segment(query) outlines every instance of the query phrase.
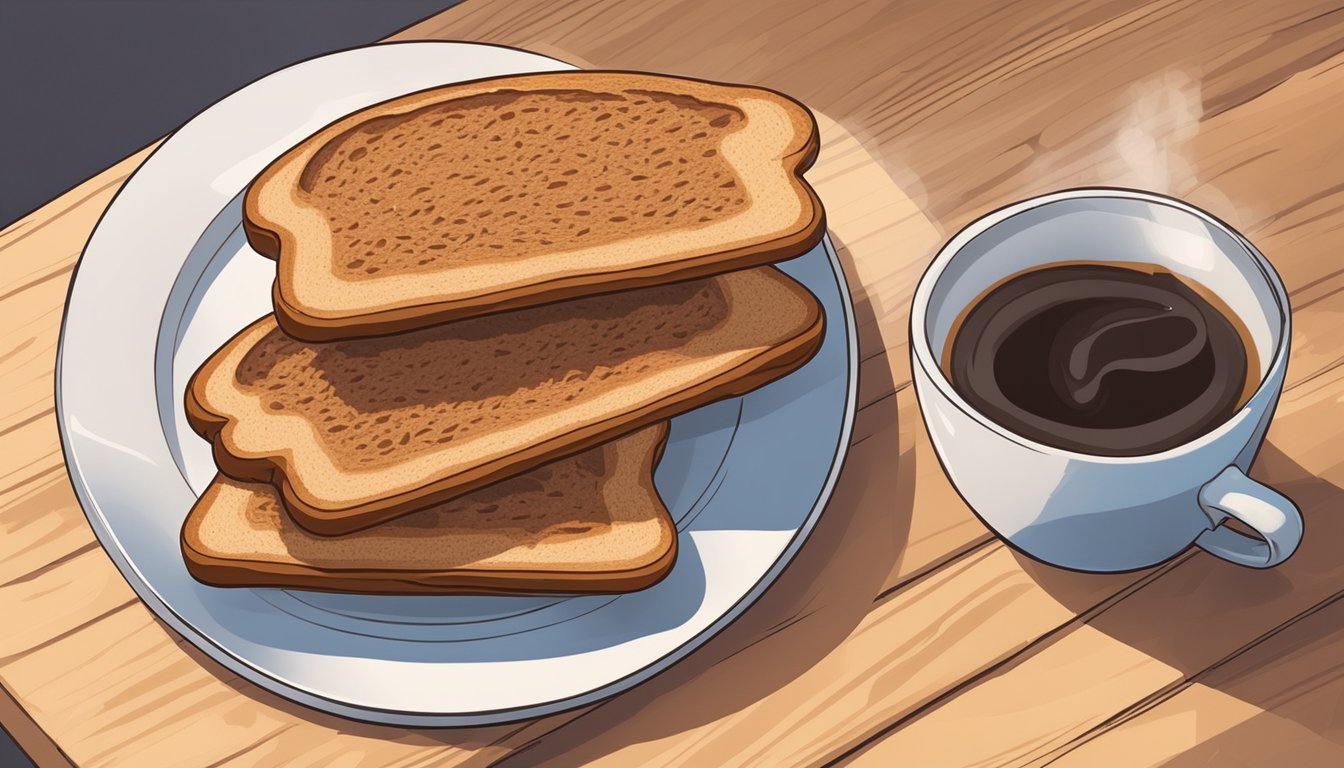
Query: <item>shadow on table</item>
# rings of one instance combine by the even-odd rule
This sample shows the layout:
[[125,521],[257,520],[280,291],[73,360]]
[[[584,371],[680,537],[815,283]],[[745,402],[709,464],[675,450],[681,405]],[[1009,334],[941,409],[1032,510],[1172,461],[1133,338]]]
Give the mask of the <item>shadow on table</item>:
[[[881,397],[858,412],[852,442],[872,441],[860,454],[851,453],[829,505],[797,557],[755,606],[689,657],[636,688],[588,708],[524,722],[487,727],[413,730],[357,722],[313,711],[246,683],[183,642],[186,652],[223,681],[258,702],[343,733],[422,746],[448,746],[474,751],[497,743],[504,751],[527,744],[524,762],[534,765],[563,754],[565,763],[580,764],[630,744],[651,741],[693,729],[745,709],[798,677],[830,652],[860,623],[895,567],[892,554],[904,552],[914,498],[913,452],[897,461],[900,452],[896,397]],[[883,310],[857,288],[851,257],[840,241],[833,241],[854,290],[861,358],[885,355],[876,322]],[[878,363],[864,367],[863,392],[891,393],[894,389],[889,366]],[[582,723],[568,728],[560,727],[581,715]]]
[[[1265,444],[1251,474],[1292,498],[1303,512],[1306,526],[1302,545],[1288,561],[1273,569],[1259,570],[1233,565],[1194,548],[1175,561],[1141,574],[1096,575],[1075,573],[1050,567],[1018,554],[1023,569],[1065,606],[1086,617],[1086,624],[1176,670],[1187,680],[1211,687],[1265,710],[1273,707],[1293,681],[1286,679],[1269,684],[1245,685],[1245,675],[1227,675],[1217,667],[1248,648],[1324,602],[1344,594],[1344,562],[1338,542],[1344,541],[1344,490],[1302,467],[1271,443]],[[1286,638],[1266,640],[1291,652],[1318,642],[1332,633],[1344,638],[1342,622],[1306,618]],[[1137,585],[1120,600],[1096,606],[1097,580],[1114,580],[1117,592],[1137,579]],[[1238,739],[1230,732],[1219,738],[1230,745]],[[1321,722],[1302,722],[1304,726],[1319,730]],[[1132,702],[1147,707],[1153,702]]]

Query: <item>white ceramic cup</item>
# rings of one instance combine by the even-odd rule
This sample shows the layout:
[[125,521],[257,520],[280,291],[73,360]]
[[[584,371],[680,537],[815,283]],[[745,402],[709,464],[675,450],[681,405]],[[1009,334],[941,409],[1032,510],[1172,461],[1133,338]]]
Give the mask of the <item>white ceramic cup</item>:
[[[1126,571],[1165,561],[1193,544],[1232,562],[1254,567],[1274,566],[1293,554],[1302,536],[1302,517],[1289,499],[1245,474],[1261,445],[1282,388],[1289,353],[1290,313],[1285,287],[1265,257],[1243,237],[1210,215],[1176,199],[1130,190],[1100,188],[1068,190],[1027,200],[993,212],[963,229],[940,251],[918,284],[911,311],[912,370],[917,396],[938,457],[954,486],[985,524],[1020,552],[1053,565],[1085,571]],[[1153,263],[1211,289],[1240,319],[1252,339],[1261,379],[1253,395],[1230,419],[1197,439],[1161,453],[1121,457],[1097,456],[1052,447],[1018,435],[979,413],[955,391],[939,364],[957,317],[975,300],[1002,279],[1034,267],[1075,260]],[[1253,538],[1221,524],[1235,517],[1259,534]]]

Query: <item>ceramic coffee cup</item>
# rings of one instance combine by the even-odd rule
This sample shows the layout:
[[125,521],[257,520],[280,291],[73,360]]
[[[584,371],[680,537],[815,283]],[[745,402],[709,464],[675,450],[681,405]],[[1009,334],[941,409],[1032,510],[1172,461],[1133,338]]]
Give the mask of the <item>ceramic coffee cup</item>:
[[[1274,566],[1293,554],[1302,536],[1302,517],[1290,500],[1246,474],[1263,440],[1282,389],[1289,351],[1290,313],[1285,287],[1267,260],[1246,239],[1210,215],[1180,201],[1139,191],[1100,188],[1070,190],[1027,200],[993,212],[962,230],[940,251],[918,284],[911,311],[912,377],[925,422],[945,472],[982,521],[1016,549],[1050,564],[1086,571],[1126,571],[1158,564],[1194,545],[1227,560],[1252,567]],[[1228,420],[1196,439],[1163,452],[1123,457],[1090,455],[1049,446],[1018,435],[977,412],[953,387],[940,365],[958,317],[993,285],[1024,270],[1082,259],[1103,263],[1151,263],[1207,288],[1240,320],[1252,343],[1247,355],[1258,361],[1259,383],[1250,397]],[[1233,517],[1256,532],[1252,537],[1222,524]]]

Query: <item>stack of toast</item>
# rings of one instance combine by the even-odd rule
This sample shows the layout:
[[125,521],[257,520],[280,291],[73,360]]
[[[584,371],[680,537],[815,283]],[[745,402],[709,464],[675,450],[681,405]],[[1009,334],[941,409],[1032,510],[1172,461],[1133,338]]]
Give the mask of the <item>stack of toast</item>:
[[817,127],[805,107],[773,91],[637,73],[572,72],[507,77],[431,89],[372,106],[323,128],[268,166],[246,191],[243,222],[252,248],[276,261],[274,312],[242,330],[207,360],[188,383],[185,408],[192,428],[211,441],[220,474],[188,514],[180,541],[188,569],[199,581],[220,586],[272,586],[361,593],[577,593],[639,590],[666,576],[676,557],[676,530],[652,482],[672,417],[718,399],[742,394],[800,368],[820,347],[825,325],[817,299],[769,263],[809,251],[823,236],[823,208],[801,175],[817,156]]

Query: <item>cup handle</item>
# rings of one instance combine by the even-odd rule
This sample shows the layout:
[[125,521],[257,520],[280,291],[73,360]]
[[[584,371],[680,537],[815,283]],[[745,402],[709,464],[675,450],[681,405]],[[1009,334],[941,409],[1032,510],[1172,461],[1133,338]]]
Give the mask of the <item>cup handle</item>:
[[[1213,528],[1202,533],[1194,542],[1211,554],[1241,565],[1257,568],[1267,568],[1281,563],[1294,553],[1301,541],[1303,525],[1301,514],[1292,501],[1273,489],[1251,479],[1238,467],[1230,466],[1201,488],[1198,499],[1201,506],[1213,524]],[[1252,528],[1260,538],[1251,537],[1221,524],[1229,518],[1234,518]]]

